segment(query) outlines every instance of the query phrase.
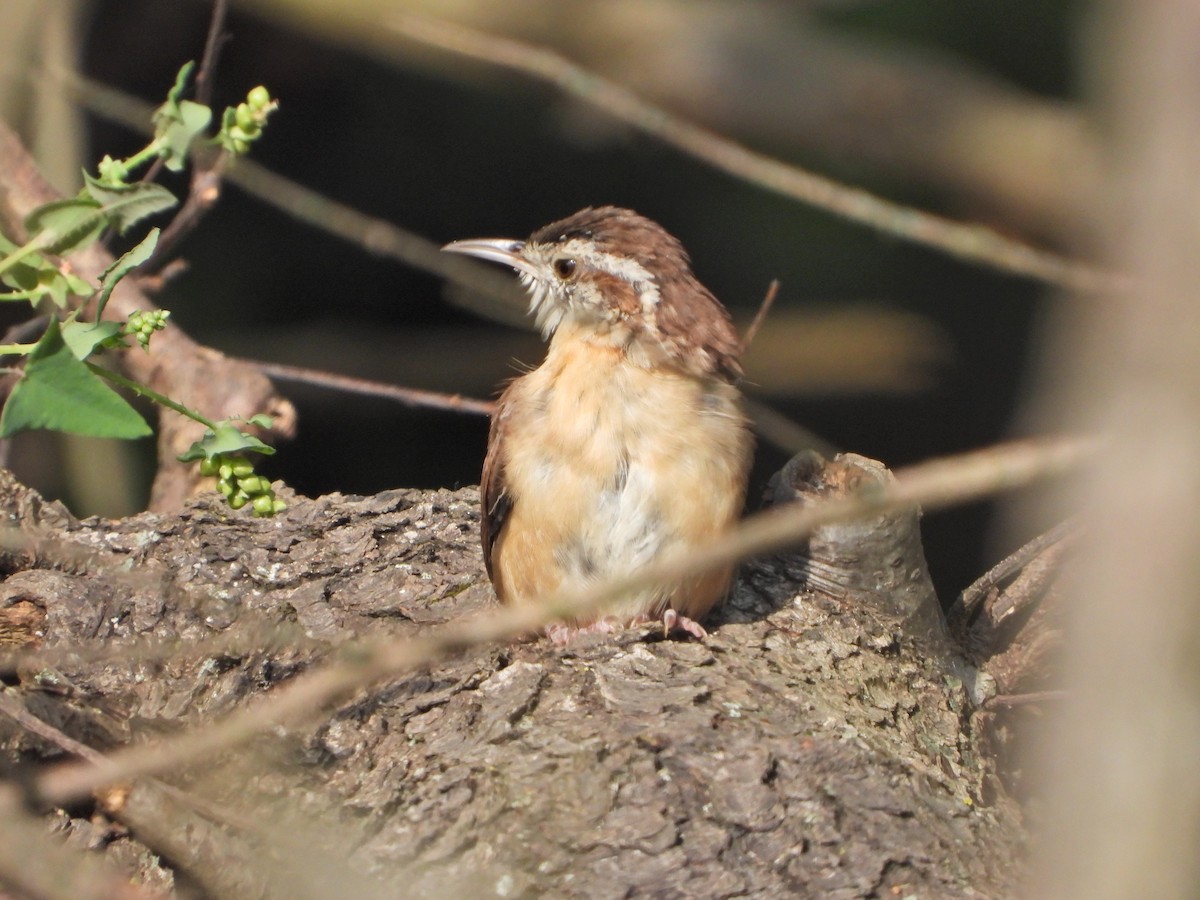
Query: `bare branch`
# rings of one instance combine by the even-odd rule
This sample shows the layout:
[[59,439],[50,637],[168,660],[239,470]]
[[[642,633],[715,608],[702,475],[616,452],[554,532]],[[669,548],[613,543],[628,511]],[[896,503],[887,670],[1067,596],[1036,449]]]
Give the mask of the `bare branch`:
[[210,105],[220,51],[227,38],[223,31],[228,5],[227,0],[213,0],[213,9],[203,55],[197,73],[195,87],[195,99],[201,104]]
[[272,379],[312,385],[345,392],[394,400],[410,407],[428,408],[481,415],[491,415],[496,404],[485,400],[411,388],[360,378],[301,367],[269,362],[243,359],[240,361],[256,366]]
[[770,282],[766,293],[754,318],[743,334],[740,345],[739,355],[744,355],[760,329],[774,303],[778,293],[779,282],[776,278]]
[[1048,702],[1058,702],[1066,699],[1070,696],[1070,692],[1063,690],[1044,690],[1018,694],[999,694],[985,700],[980,709],[989,711],[999,708],[1012,708],[1022,706],[1044,704]]
[[814,432],[795,422],[766,403],[749,396],[743,396],[743,405],[746,412],[751,418],[754,430],[763,440],[788,454],[794,454],[807,450],[814,450],[828,457],[834,456],[838,450],[829,441]]
[[[214,6],[204,49],[196,81],[195,94],[197,102],[208,105],[211,98],[213,82],[221,45],[224,41],[222,30],[227,8],[227,0],[214,0]],[[155,159],[145,172],[140,180],[146,182],[154,181],[162,171],[164,164],[162,157]],[[182,208],[176,215],[175,220],[185,212]],[[154,259],[149,264],[154,265]]]
[[1093,221],[1112,263],[1135,278],[1137,289],[1116,293],[1100,305],[1078,302],[1064,309],[1047,338],[1040,415],[1106,434],[1105,447],[1066,502],[1087,509],[1086,527],[1069,583],[1069,633],[1063,656],[1064,686],[1073,693],[1061,720],[1029,758],[1038,760],[1045,814],[1036,840],[1041,880],[1030,893],[1046,899],[1200,896],[1200,772],[1195,761],[1200,729],[1200,572],[1196,551],[1200,543],[1200,483],[1195,462],[1200,455],[1200,358],[1195,351],[1200,324],[1197,210],[1200,206],[1200,72],[1195,51],[1200,41],[1200,6],[1190,0],[1168,0],[1151,4],[1097,3],[1091,10],[1086,72],[1106,128],[1106,189],[1093,208]]
[[388,22],[393,31],[405,37],[467,57],[505,67],[544,80],[648,134],[727,173],[765,189],[801,201],[898,238],[936,249],[955,257],[1064,287],[1088,291],[1113,288],[1122,281],[1117,276],[1030,246],[981,225],[963,223],[897,203],[755,152],[721,135],[647,103],[626,88],[578,65],[553,51],[442,20],[410,14],[398,14]]
[[0,883],[23,896],[55,900],[150,900],[150,893],[131,884],[93,855],[48,838],[44,820],[34,817],[24,809],[20,794],[9,785],[0,789]]

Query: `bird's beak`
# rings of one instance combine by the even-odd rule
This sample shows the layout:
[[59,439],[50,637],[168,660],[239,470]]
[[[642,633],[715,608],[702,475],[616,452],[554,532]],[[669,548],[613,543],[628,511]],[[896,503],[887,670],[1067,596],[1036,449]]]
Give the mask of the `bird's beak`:
[[441,248],[445,251],[464,254],[491,261],[502,263],[531,277],[537,277],[537,269],[523,256],[524,242],[507,239],[469,239],[452,242]]

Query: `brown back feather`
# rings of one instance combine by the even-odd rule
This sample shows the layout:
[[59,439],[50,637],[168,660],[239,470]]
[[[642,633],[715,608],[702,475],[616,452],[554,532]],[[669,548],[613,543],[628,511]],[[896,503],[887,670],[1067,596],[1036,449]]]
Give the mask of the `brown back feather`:
[[512,384],[500,397],[490,423],[487,452],[481,477],[480,491],[481,495],[481,540],[485,565],[488,576],[494,583],[493,560],[493,550],[512,505],[512,499],[507,491],[501,447],[503,443],[501,436],[506,425]]

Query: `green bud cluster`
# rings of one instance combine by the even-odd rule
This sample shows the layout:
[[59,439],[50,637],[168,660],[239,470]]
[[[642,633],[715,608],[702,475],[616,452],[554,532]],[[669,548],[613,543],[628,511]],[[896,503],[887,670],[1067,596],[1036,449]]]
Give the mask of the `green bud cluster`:
[[147,349],[152,335],[157,331],[163,329],[170,314],[170,310],[158,310],[148,311],[136,310],[128,318],[122,329],[122,335],[136,337],[138,343],[143,349]]
[[268,517],[276,514],[287,508],[286,503],[276,498],[270,481],[264,477],[254,473],[253,464],[243,456],[236,455],[217,454],[200,461],[201,475],[218,477],[217,487],[233,510],[238,510],[250,503],[254,517]]
[[116,160],[106,154],[100,161],[98,165],[99,180],[106,184],[123,184],[129,176],[129,166],[122,160]]
[[249,151],[250,145],[260,137],[268,117],[278,106],[278,102],[272,99],[267,89],[261,85],[254,88],[249,92],[245,101],[225,110],[220,134],[217,139],[227,151],[235,155],[244,155]]

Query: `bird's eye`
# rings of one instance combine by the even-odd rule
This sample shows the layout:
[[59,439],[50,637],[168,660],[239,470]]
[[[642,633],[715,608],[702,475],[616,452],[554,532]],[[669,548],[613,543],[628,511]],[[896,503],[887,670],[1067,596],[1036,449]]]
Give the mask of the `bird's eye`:
[[576,263],[575,259],[568,257],[561,257],[554,260],[553,265],[554,272],[560,280],[568,280],[573,276],[576,270]]

